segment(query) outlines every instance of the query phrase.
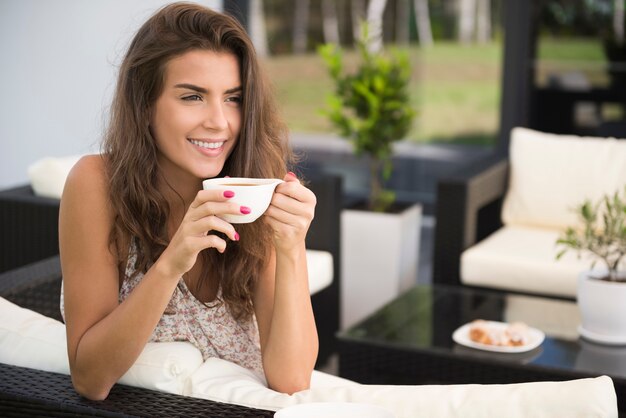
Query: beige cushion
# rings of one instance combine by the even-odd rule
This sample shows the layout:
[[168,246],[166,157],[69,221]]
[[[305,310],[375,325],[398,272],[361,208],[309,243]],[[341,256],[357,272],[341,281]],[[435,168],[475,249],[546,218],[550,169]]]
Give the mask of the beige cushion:
[[311,389],[288,395],[270,390],[251,372],[239,366],[220,359],[209,359],[192,377],[193,396],[218,401],[271,410],[277,410],[291,405],[315,402],[353,402],[379,405],[393,412],[397,418],[431,417],[446,418],[506,418],[581,417],[617,417],[617,402],[612,380],[605,376],[593,379],[582,379],[563,382],[542,382],[502,385],[363,385],[339,380],[327,380],[323,386],[312,382]]
[[589,269],[592,260],[584,256],[579,259],[574,252],[568,252],[559,260],[555,260],[559,249],[555,243],[561,232],[553,229],[519,226],[505,226],[461,254],[461,281],[466,284],[486,287],[569,297],[575,297],[577,277],[582,270]]
[[[65,326],[60,322],[30,310],[22,308],[0,297],[0,362],[25,367],[65,374],[69,374]],[[125,375],[120,378],[119,382],[129,385],[184,395],[190,392],[189,383],[189,376],[203,363],[201,352],[191,344],[186,342],[172,342],[170,343],[148,343],[134,364]]]
[[68,156],[59,158],[49,157],[43,158],[37,161],[28,167],[28,174],[34,193],[39,196],[61,199],[63,190],[66,179],[71,169],[81,157],[79,156]]
[[310,294],[312,295],[322,290],[330,285],[333,280],[333,257],[331,253],[325,251],[311,250],[310,249],[306,251],[307,265],[309,280],[309,286]]
[[[311,389],[291,395],[279,393],[267,388],[263,378],[242,367],[224,360],[213,358],[202,363],[199,351],[189,343],[150,343],[120,382],[150,389],[260,408],[275,410],[298,403],[326,401],[344,401],[377,404],[392,410],[398,418],[421,416],[478,418],[503,417],[533,417],[538,418],[560,416],[575,417],[617,417],[616,395],[611,379],[605,376],[593,379],[582,379],[565,382],[548,382],[502,385],[367,386],[315,371],[312,376]],[[0,297],[0,362],[68,374],[64,326],[59,322],[13,304]]]
[[586,198],[596,201],[604,194],[622,190],[626,182],[626,141],[622,140],[547,134],[523,128],[514,128],[511,134],[510,157],[511,170],[510,182],[503,206],[502,217],[504,224],[564,228],[578,223],[576,215],[572,210]]

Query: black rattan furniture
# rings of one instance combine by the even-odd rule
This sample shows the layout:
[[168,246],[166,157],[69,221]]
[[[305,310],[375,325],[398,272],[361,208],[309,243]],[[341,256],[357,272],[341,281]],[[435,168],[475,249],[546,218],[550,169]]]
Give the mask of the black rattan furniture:
[[[540,297],[480,290],[466,287],[439,285],[418,285],[385,306],[368,318],[339,334],[339,373],[341,377],[369,384],[498,384],[537,381],[558,381],[603,375],[609,375],[613,380],[617,394],[619,412],[626,413],[626,348],[598,345],[578,338],[577,327],[579,323],[576,315],[567,315],[576,310],[574,302]],[[502,321],[520,320],[545,331],[546,338],[539,348],[523,353],[498,353],[483,351],[457,344],[452,339],[453,332],[459,327],[475,319]],[[552,312],[560,321],[551,321],[548,312]],[[539,305],[544,311],[536,312]]]
[[59,200],[57,199],[36,196],[30,186],[21,186],[16,188],[0,191],[0,273],[53,255],[58,254],[58,226]]
[[[70,376],[8,365],[0,363],[0,417],[58,417],[81,416],[126,417],[272,417],[274,412],[164,393],[117,384],[113,388],[106,400],[97,402],[88,400],[78,395],[73,388]],[[61,282],[60,267],[58,255],[14,270],[0,274],[0,296],[17,304],[60,320],[59,305],[59,294]]]
[[[35,196],[29,185],[0,192],[0,273],[58,254],[58,226],[59,200]],[[339,329],[340,253],[340,214],[342,206],[342,181],[339,176],[321,175],[310,180],[307,185],[317,196],[318,203],[315,216],[307,236],[307,248],[331,252],[334,262],[333,281],[331,285],[311,297],[318,330],[320,345],[317,366],[323,365],[336,350],[335,332]]]
[[462,252],[497,230],[502,226],[500,213],[508,182],[509,164],[505,157],[493,154],[460,170],[454,175],[439,181],[437,194],[435,238],[433,256],[433,282],[438,284],[461,285],[460,276],[460,259]]

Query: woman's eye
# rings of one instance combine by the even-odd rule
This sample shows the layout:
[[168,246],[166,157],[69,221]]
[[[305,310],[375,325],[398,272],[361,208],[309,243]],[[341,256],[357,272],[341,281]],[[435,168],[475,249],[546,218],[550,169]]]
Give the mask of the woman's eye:
[[189,101],[199,101],[203,99],[198,95],[194,95],[196,94],[182,97],[182,100]]
[[226,99],[227,102],[241,103],[242,101],[242,100],[241,96],[231,96]]

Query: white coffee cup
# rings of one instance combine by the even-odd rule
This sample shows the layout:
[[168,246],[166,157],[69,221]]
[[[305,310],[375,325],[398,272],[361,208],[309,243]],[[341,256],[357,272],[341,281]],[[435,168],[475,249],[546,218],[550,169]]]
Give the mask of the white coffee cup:
[[247,214],[224,214],[216,215],[230,223],[249,223],[258,219],[267,209],[270,203],[275,189],[277,185],[283,182],[283,180],[277,179],[253,178],[227,177],[225,178],[216,178],[208,179],[203,181],[203,189],[208,190],[217,190],[230,191],[234,192],[234,196],[228,200],[249,208],[251,212]]

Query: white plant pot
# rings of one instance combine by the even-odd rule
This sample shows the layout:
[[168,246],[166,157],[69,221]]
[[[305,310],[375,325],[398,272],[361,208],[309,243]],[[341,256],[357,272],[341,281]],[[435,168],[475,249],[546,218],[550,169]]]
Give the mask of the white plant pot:
[[343,210],[341,216],[341,324],[344,329],[372,313],[385,304],[416,283],[422,207],[416,204],[397,214],[393,214],[354,210]]
[[579,329],[581,336],[591,341],[605,344],[620,345],[626,344],[626,282],[611,282],[593,278],[599,276],[598,272],[586,271],[580,274],[578,278],[577,299],[581,314],[582,323]]

